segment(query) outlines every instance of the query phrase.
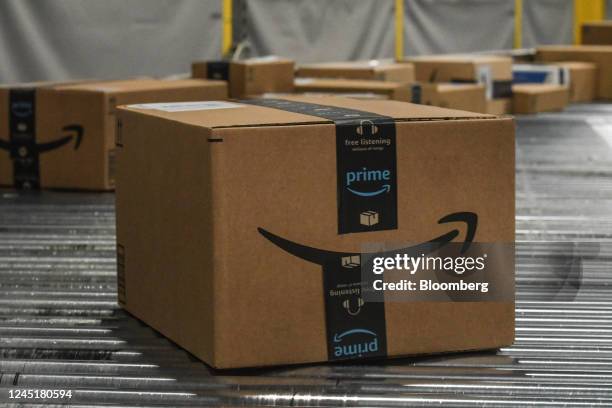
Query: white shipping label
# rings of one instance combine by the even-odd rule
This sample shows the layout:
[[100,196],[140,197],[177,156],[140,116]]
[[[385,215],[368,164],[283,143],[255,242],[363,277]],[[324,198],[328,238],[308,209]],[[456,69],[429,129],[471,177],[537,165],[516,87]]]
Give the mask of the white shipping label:
[[478,83],[485,85],[486,95],[487,100],[493,99],[493,86],[492,71],[491,66],[487,65],[482,65],[477,68]]
[[174,112],[195,111],[206,110],[225,109],[242,107],[245,105],[221,101],[197,101],[195,102],[187,102],[165,103],[155,103],[137,104],[129,105],[130,108],[142,109],[157,110],[168,112]]

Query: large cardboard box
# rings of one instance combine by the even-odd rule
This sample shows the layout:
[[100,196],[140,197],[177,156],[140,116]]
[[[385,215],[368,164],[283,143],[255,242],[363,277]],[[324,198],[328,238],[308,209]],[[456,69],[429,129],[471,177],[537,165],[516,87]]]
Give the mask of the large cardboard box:
[[453,109],[484,113],[487,111],[487,103],[485,87],[481,84],[432,83],[417,84],[420,91],[420,97],[416,97],[415,87],[413,85],[413,95],[412,102]]
[[573,61],[588,62],[596,64],[598,69],[596,88],[596,97],[599,99],[612,99],[612,46],[583,45],[571,46],[558,45],[556,46],[542,46],[537,48],[536,59],[543,62],[562,62]]
[[323,78],[335,78],[354,79],[377,80],[411,83],[415,82],[414,68],[412,64],[383,60],[370,60],[371,61],[336,62],[305,64],[298,66],[296,73],[296,77]]
[[598,72],[597,65],[593,63],[572,61],[553,63],[567,69],[569,73],[569,80],[570,102],[589,102],[594,100],[596,95],[596,84]]
[[518,84],[513,86],[513,108],[514,112],[523,114],[564,110],[569,102],[569,89],[567,86],[550,84]]
[[581,43],[585,45],[612,45],[612,20],[607,20],[605,21],[598,21],[583,23],[582,26],[582,38]]
[[512,70],[512,58],[506,56],[472,55],[463,54],[451,55],[436,55],[413,57],[405,60],[415,65],[415,74],[417,82],[443,82],[466,83],[479,83],[485,86],[488,101],[487,106],[487,113],[497,114],[510,113],[508,102],[511,98]]
[[[243,103],[208,102],[193,107],[193,111],[178,111],[170,104],[164,109],[133,106],[120,109],[121,133],[118,138],[117,219],[118,283],[120,305],[213,367],[228,368],[398,356],[493,348],[512,344],[514,332],[514,252],[488,253],[485,272],[493,282],[488,293],[474,293],[461,301],[451,292],[431,292],[394,301],[367,297],[373,250],[369,245],[390,244],[396,251],[424,257],[453,245],[470,254],[477,242],[492,245],[514,242],[514,120],[394,101],[368,101],[335,97],[288,97],[284,99],[256,99]],[[473,281],[477,275],[451,275],[448,279]],[[414,276],[433,279],[432,271],[419,271]]]
[[224,61],[202,61],[192,63],[192,76],[195,78],[228,80],[230,97],[235,98],[240,98],[267,93],[281,93],[293,91],[294,72],[295,64],[293,60],[274,56],[268,56],[228,62]]
[[[227,98],[227,84],[221,81],[185,80],[168,81],[149,79],[93,82],[47,86],[35,88],[0,88],[0,117],[9,119],[1,121],[0,140],[4,140],[7,149],[0,149],[0,184],[20,187],[107,190],[114,188],[115,109],[117,105],[129,103],[179,101],[191,101]],[[29,165],[24,167],[21,155]]]
[[409,102],[412,97],[411,85],[405,83],[373,80],[343,79],[317,78],[296,78],[295,83],[295,92],[308,93],[332,94],[349,96],[350,95],[362,95],[370,94],[388,99]]

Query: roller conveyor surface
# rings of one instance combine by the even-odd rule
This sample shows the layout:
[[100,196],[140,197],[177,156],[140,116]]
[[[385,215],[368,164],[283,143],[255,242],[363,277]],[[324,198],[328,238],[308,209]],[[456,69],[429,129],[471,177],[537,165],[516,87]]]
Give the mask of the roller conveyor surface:
[[[514,346],[495,351],[393,360],[381,363],[326,364],[220,373],[213,371],[117,307],[113,195],[52,192],[23,194],[0,189],[0,406],[36,407],[42,404],[121,407],[140,406],[407,406],[612,406],[612,104],[575,105],[565,112],[517,119],[517,266],[516,341]],[[50,389],[72,390],[72,398],[59,400],[9,399],[9,390]]]

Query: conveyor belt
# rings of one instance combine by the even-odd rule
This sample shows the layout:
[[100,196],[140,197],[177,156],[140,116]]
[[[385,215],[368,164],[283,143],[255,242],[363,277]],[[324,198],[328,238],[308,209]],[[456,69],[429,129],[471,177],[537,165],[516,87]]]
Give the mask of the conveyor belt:
[[515,345],[498,351],[406,359],[373,364],[326,364],[217,374],[116,307],[113,195],[46,192],[39,194],[16,194],[8,190],[0,191],[0,401],[10,406],[36,407],[40,400],[9,400],[9,389],[72,389],[72,398],[52,402],[77,406],[231,406],[235,405],[350,406],[596,406],[612,406],[612,148],[607,120],[612,124],[612,105],[579,105],[564,114],[551,114],[519,119],[517,141],[517,328]]

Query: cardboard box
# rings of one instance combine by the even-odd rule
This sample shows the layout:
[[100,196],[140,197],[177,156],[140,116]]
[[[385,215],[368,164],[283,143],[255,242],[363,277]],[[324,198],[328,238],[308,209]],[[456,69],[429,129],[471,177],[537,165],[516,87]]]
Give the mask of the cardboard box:
[[488,99],[486,103],[486,113],[494,115],[504,115],[512,113],[512,108],[513,98],[499,98],[497,99]]
[[420,82],[444,82],[467,83],[480,83],[486,86],[488,99],[511,98],[512,70],[512,58],[504,56],[474,55],[433,55],[414,57],[405,60],[414,64],[416,80]]
[[567,86],[548,84],[518,84],[513,86],[514,99],[513,102],[513,109],[515,113],[520,113],[525,114],[542,112],[559,111],[564,109],[569,102],[569,89]]
[[371,80],[341,79],[315,78],[297,78],[295,81],[295,92],[308,93],[332,94],[348,96],[357,95],[365,95],[370,94],[383,97],[387,99],[409,102],[412,98],[411,85],[403,83]]
[[[55,86],[85,83],[94,81],[81,79],[69,81],[44,81],[16,84],[0,85],[0,128],[0,186],[13,187],[20,189],[40,189],[40,155],[45,153],[50,149],[60,148],[57,141],[49,145],[37,144],[39,131],[36,120],[46,109],[38,109],[39,89]],[[73,142],[72,138],[79,135],[71,129],[65,129],[61,138],[57,139],[62,143]]]
[[584,23],[582,25],[582,38],[581,43],[585,45],[612,45],[612,20],[607,20],[605,21],[599,21]]
[[413,83],[415,80],[414,68],[412,64],[383,60],[371,60],[369,61],[341,62],[336,62],[309,64],[300,65],[297,69],[296,74],[297,77],[319,78],[333,78],[354,79],[377,80],[390,81],[406,83]]
[[120,108],[122,136],[118,138],[117,221],[119,303],[128,311],[215,368],[229,368],[301,363],[352,358],[375,358],[493,348],[512,344],[514,332],[514,251],[503,259],[488,257],[501,270],[488,270],[493,279],[506,281],[497,287],[504,299],[481,301],[364,301],[359,283],[369,243],[426,243],[411,249],[415,254],[427,245],[458,246],[515,241],[514,119],[391,101],[367,101],[336,97],[288,97],[282,100],[257,99],[242,103],[205,102],[192,111],[152,110],[134,107]]
[[[487,109],[487,102],[485,88],[483,84],[465,84],[443,83],[425,83],[417,85],[420,89],[420,98],[413,96],[412,100],[414,103],[418,103],[446,108],[463,110],[467,111],[485,113]],[[413,86],[413,95],[416,94]]]
[[[114,187],[115,108],[118,104],[172,101],[189,101],[226,98],[227,94],[227,84],[221,81],[185,80],[167,81],[148,79],[94,82],[46,86],[35,88],[0,88],[0,117],[7,118],[0,132],[0,140],[4,139],[9,149],[0,149],[0,185],[15,185],[19,188],[51,188],[109,190]],[[21,154],[33,151],[25,160],[20,159]],[[27,169],[22,165],[24,161],[28,163]],[[25,137],[27,142],[18,142]]]
[[259,95],[272,92],[276,93],[293,92],[294,70],[294,60],[273,56],[262,57],[228,62],[220,61],[213,61],[193,62],[192,67],[192,76],[196,78],[228,80],[230,97],[235,98],[243,98],[253,95]]
[[570,102],[589,102],[594,100],[596,95],[596,84],[598,72],[596,64],[585,62],[573,62],[570,61],[566,62],[554,63],[568,70],[569,74],[569,80]]
[[559,62],[576,61],[593,63],[597,65],[598,71],[596,86],[596,97],[599,99],[612,99],[612,46],[583,45],[579,46],[542,46],[537,48],[536,59],[542,62]]

